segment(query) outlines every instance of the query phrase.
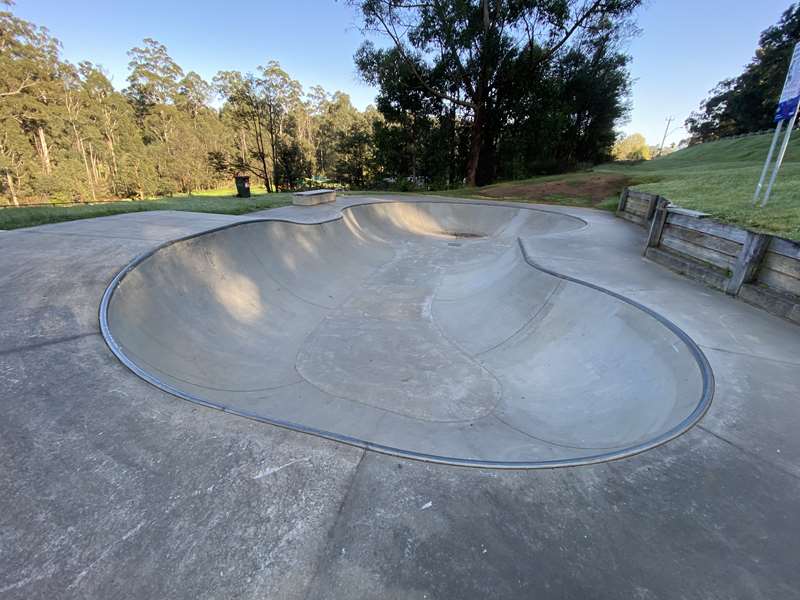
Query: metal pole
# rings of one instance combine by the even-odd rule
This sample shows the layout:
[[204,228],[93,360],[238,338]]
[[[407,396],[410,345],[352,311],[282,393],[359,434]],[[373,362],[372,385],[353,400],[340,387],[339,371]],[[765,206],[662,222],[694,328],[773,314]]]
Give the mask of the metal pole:
[[751,206],[755,206],[761,192],[765,178],[769,168],[776,144],[783,126],[784,120],[778,122],[768,153],[760,178],[755,191]]
[[[796,108],[787,126],[787,128],[776,162],[774,169],[771,176],[770,181],[763,199],[760,205],[762,208],[766,205],[771,194],[772,188],[785,155],[791,134],[796,121],[798,112]],[[798,107],[800,107],[800,103],[798,103]]]
[[658,153],[659,158],[663,153],[664,144],[669,131],[669,128],[674,117],[670,116],[667,120],[667,122]]

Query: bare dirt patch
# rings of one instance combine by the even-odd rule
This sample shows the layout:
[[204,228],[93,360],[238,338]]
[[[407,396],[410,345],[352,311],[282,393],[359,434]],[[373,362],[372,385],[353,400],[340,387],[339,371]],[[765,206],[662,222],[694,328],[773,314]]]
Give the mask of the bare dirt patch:
[[587,173],[579,175],[567,175],[562,179],[557,179],[546,181],[496,184],[480,189],[478,193],[482,196],[497,199],[521,199],[535,201],[543,201],[569,198],[574,199],[583,199],[589,204],[597,204],[612,196],[618,195],[628,182],[627,176],[614,174]]

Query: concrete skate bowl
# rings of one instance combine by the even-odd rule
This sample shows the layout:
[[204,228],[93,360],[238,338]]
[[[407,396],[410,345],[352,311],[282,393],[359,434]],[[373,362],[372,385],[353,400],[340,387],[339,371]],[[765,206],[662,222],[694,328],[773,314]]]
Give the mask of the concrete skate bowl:
[[394,455],[450,464],[504,468],[536,468],[585,464],[629,456],[668,441],[690,428],[705,413],[713,393],[713,374],[695,342],[666,319],[622,296],[539,267],[526,254],[525,239],[556,245],[567,236],[592,234],[582,219],[532,208],[449,202],[368,203],[344,209],[340,217],[315,225],[273,220],[247,221],[168,243],[135,260],[114,279],[101,301],[101,329],[111,349],[134,373],[175,396],[246,417]]

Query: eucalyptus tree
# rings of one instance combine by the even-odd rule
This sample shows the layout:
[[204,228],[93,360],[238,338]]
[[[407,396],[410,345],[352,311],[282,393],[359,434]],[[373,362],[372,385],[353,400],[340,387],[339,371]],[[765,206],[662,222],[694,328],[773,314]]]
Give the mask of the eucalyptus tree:
[[503,82],[494,113],[505,119],[505,124],[500,127],[497,146],[497,177],[511,179],[562,171],[566,168],[608,160],[615,138],[615,131],[629,111],[630,79],[627,68],[629,57],[619,50],[632,29],[627,23],[609,24],[577,37],[568,49],[552,59],[535,80],[531,79],[526,56],[518,56]]
[[23,181],[25,164],[31,161],[33,157],[29,141],[23,131],[12,121],[0,117],[0,172],[4,178],[2,184],[15,206],[19,206],[20,187]]
[[284,135],[289,115],[300,106],[303,92],[300,83],[293,79],[282,69],[277,61],[270,61],[267,65],[257,68],[261,76],[256,78],[257,89],[267,115],[266,123],[270,146],[274,179],[279,179],[280,158],[278,148]]
[[178,92],[181,79],[185,76],[182,68],[170,57],[166,46],[151,38],[145,38],[141,46],[135,47],[128,52],[130,72],[127,79],[129,85],[125,93],[142,113],[155,106],[174,102]]
[[[466,172],[467,182],[472,185],[480,183],[480,162],[494,119],[493,113],[503,82],[507,80],[513,61],[524,56],[528,76],[535,80],[552,59],[568,48],[573,38],[606,28],[612,23],[626,17],[640,4],[639,0],[349,0],[362,11],[364,31],[386,35],[428,96],[437,98],[465,111],[471,121]],[[371,53],[380,52],[368,43],[360,51],[362,58]]]
[[270,192],[281,180],[291,184],[303,173],[308,172],[304,146],[298,139],[310,135],[303,129],[309,129],[302,87],[283,70],[277,62],[271,61],[264,66],[259,66],[256,74],[233,71],[219,72],[214,79],[216,89],[224,100],[222,113],[231,120],[239,132],[238,152],[213,151],[208,157],[218,170],[231,173],[247,172],[259,177]]
[[360,115],[359,111],[353,106],[349,95],[338,91],[330,95],[320,87],[312,88],[310,107],[314,122],[314,143],[316,166],[319,174],[328,177],[336,177],[340,171],[338,167],[341,161],[339,141],[350,131]]
[[213,93],[213,87],[194,71],[190,71],[178,82],[178,86],[175,92],[174,99],[177,106],[187,113],[196,124],[198,117],[204,109],[208,107]]
[[97,201],[97,185],[100,178],[93,146],[87,130],[91,128],[91,117],[87,115],[92,98],[87,92],[77,68],[70,64],[65,64],[62,68],[62,74],[60,78],[62,83],[62,93],[61,100],[63,104],[65,132],[67,137],[71,139],[74,151],[82,162],[85,173],[85,184],[93,201]]
[[[444,88],[447,84],[439,72],[429,71],[421,60],[407,61],[402,52],[396,48],[378,51],[370,44],[361,47],[356,56],[356,64],[364,79],[369,83],[378,87],[377,107],[388,123],[379,125],[379,142],[383,150],[379,155],[388,173],[393,176],[408,175],[414,180],[421,176],[437,178],[424,164],[429,145],[431,132],[448,125],[445,121],[455,107],[438,96],[430,94],[417,78],[417,74],[425,73],[426,84]],[[445,139],[443,144],[437,142],[435,151],[444,158],[453,156],[452,140]]]
[[158,182],[156,187],[160,192],[171,193],[179,188],[174,179],[180,172],[181,167],[175,153],[180,146],[174,139],[177,118],[179,114],[175,106],[180,81],[184,75],[183,69],[171,58],[165,45],[151,38],[145,38],[141,46],[135,47],[128,51],[129,63],[128,87],[123,91],[134,109],[142,135],[143,141],[147,149],[141,158],[154,163]]
[[[4,140],[0,149],[4,179],[15,202],[25,174],[29,180],[40,175],[50,176],[52,172],[51,143],[47,125],[59,110],[54,100],[57,95],[60,44],[48,31],[14,15],[9,11],[0,11],[0,120]],[[23,138],[29,139],[35,150],[40,162],[40,169],[36,169],[22,143]],[[1,3],[12,7],[11,1],[5,0]]]
[[78,67],[84,93],[87,98],[88,121],[92,131],[92,136],[97,145],[97,152],[106,166],[108,173],[108,188],[113,195],[118,195],[124,188],[120,181],[119,154],[131,151],[131,143],[139,137],[133,109],[123,96],[115,90],[107,74],[100,66],[84,61]]
[[239,130],[241,136],[239,142],[239,152],[233,153],[217,150],[209,153],[209,160],[217,171],[234,174],[249,173],[261,179],[268,192],[272,190],[270,171],[268,166],[269,144],[270,112],[262,93],[258,79],[252,74],[243,74],[237,71],[221,71],[214,77],[213,82],[225,102],[222,110]]
[[374,167],[374,160],[373,141],[374,137],[372,116],[369,111],[365,114],[358,114],[343,133],[337,139],[337,161],[335,171],[337,179],[355,188],[363,188],[371,178],[372,171]]

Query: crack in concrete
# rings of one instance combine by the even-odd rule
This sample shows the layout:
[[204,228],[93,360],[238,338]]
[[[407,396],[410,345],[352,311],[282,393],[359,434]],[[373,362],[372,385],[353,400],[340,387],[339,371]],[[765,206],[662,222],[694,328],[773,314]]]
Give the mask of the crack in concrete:
[[731,440],[699,423],[696,427],[715,438],[729,445],[744,454],[752,458],[773,468],[783,474],[791,477],[796,480],[800,481],[800,475],[786,469],[780,465],[769,460],[764,456],[751,451]]
[[100,332],[96,331],[53,339],[27,345],[14,347],[5,349],[0,349],[0,356],[29,351],[41,348],[77,340],[94,336],[101,336]]
[[723,353],[753,358],[791,366],[800,366],[800,362],[788,361],[754,354],[746,352],[742,352],[720,348],[708,345],[699,344],[702,348]]
[[367,449],[360,449],[361,454],[347,485],[347,489],[343,496],[331,525],[328,529],[325,545],[316,563],[311,579],[310,579],[304,599],[309,600],[315,592],[318,579],[324,565],[328,564],[328,557],[331,556],[332,544],[334,542],[338,526],[343,517],[345,507],[349,504],[354,493],[355,485],[365,457],[367,453]]

